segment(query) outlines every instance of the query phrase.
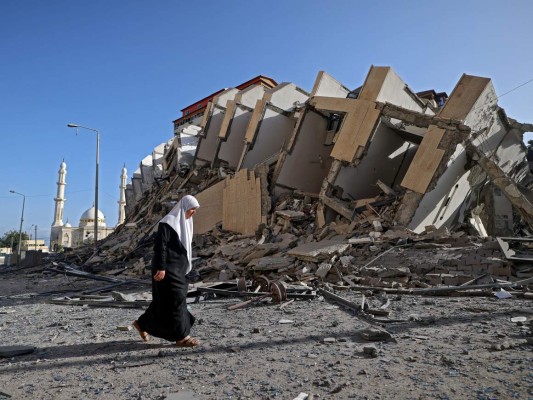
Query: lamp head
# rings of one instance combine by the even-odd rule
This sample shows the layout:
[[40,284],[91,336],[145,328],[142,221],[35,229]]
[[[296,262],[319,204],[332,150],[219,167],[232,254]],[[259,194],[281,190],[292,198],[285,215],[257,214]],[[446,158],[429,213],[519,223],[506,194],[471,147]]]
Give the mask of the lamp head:
[[67,123],[67,127],[72,128],[77,128],[80,126],[76,124],[69,123],[68,125]]

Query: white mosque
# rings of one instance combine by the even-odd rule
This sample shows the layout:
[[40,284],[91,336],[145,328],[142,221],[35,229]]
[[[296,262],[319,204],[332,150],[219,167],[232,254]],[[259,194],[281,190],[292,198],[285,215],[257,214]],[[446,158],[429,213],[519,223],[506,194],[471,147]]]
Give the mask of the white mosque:
[[[55,203],[54,220],[52,224],[50,240],[50,247],[53,251],[57,251],[59,247],[77,247],[82,244],[93,240],[94,236],[94,223],[96,217],[97,219],[98,239],[100,240],[111,234],[114,230],[114,228],[106,226],[105,217],[101,210],[96,211],[94,205],[83,213],[80,218],[78,227],[74,227],[67,222],[63,224],[63,215],[65,199],[66,173],[66,164],[64,159],[60,165],[59,174],[59,178],[57,184],[57,197],[54,199]],[[120,189],[118,222],[117,226],[123,223],[125,219],[125,204],[126,206],[125,194],[127,175],[127,171],[124,165],[122,171]]]

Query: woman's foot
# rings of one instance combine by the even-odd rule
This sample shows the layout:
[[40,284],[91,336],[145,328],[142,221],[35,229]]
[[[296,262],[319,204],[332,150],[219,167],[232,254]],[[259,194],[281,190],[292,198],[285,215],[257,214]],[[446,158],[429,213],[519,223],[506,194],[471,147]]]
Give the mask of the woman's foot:
[[143,341],[147,342],[149,340],[149,336],[147,332],[141,330],[137,320],[133,322],[132,325],[139,333]]
[[200,343],[199,339],[195,338],[190,337],[192,336],[188,336],[183,339],[178,341],[176,341],[175,345],[178,347],[195,347],[200,345]]

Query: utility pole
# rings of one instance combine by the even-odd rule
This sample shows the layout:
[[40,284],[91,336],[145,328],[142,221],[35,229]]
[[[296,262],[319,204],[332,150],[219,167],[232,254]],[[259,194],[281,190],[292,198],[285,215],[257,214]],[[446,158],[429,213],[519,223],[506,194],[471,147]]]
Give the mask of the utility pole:
[[35,226],[35,249],[37,252],[37,225],[33,225]]
[[19,236],[18,249],[17,254],[18,252],[17,259],[17,266],[21,266],[21,247],[22,229],[24,218],[25,199],[25,195],[21,193],[17,192],[13,190],[10,190],[10,193],[16,194],[22,196],[23,198],[22,211],[21,215],[21,219],[19,231]]

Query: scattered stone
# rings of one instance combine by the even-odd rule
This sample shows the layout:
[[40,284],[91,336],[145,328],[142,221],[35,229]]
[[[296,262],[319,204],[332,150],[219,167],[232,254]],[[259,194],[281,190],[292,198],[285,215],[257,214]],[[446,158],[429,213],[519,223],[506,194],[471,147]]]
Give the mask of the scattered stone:
[[122,331],[130,331],[132,329],[131,325],[127,325],[129,326],[117,326],[117,330]]
[[331,344],[336,343],[336,339],[332,337],[327,337],[329,338],[325,338],[324,337],[323,342],[327,344]]
[[340,242],[333,240],[326,240],[319,242],[313,242],[296,247],[290,250],[287,254],[304,261],[319,262],[329,258],[337,253],[342,253],[350,247],[350,244]]
[[115,291],[111,292],[111,294],[112,298],[116,301],[123,301],[132,302],[136,300],[136,298],[132,295],[122,293],[120,292]]
[[375,327],[369,326],[368,327],[358,330],[357,333],[362,339],[370,341],[385,341],[393,339],[392,335],[387,331],[383,329]]
[[280,321],[279,319],[279,324],[291,324],[295,322],[293,320],[285,319],[281,319]]
[[349,383],[345,382],[338,385],[330,391],[331,394],[335,394],[340,392],[343,389],[348,386],[349,386]]
[[372,345],[366,345],[368,346],[364,346],[363,349],[364,354],[370,355],[371,357],[375,357],[374,358],[378,356],[378,350],[376,346]]
[[511,318],[511,322],[516,323],[520,325],[526,322],[527,322],[527,317],[521,316],[517,316],[519,317],[515,317]]
[[322,279],[324,279],[329,272],[332,267],[332,264],[328,263],[323,263],[319,265],[319,267],[315,273],[315,275]]

